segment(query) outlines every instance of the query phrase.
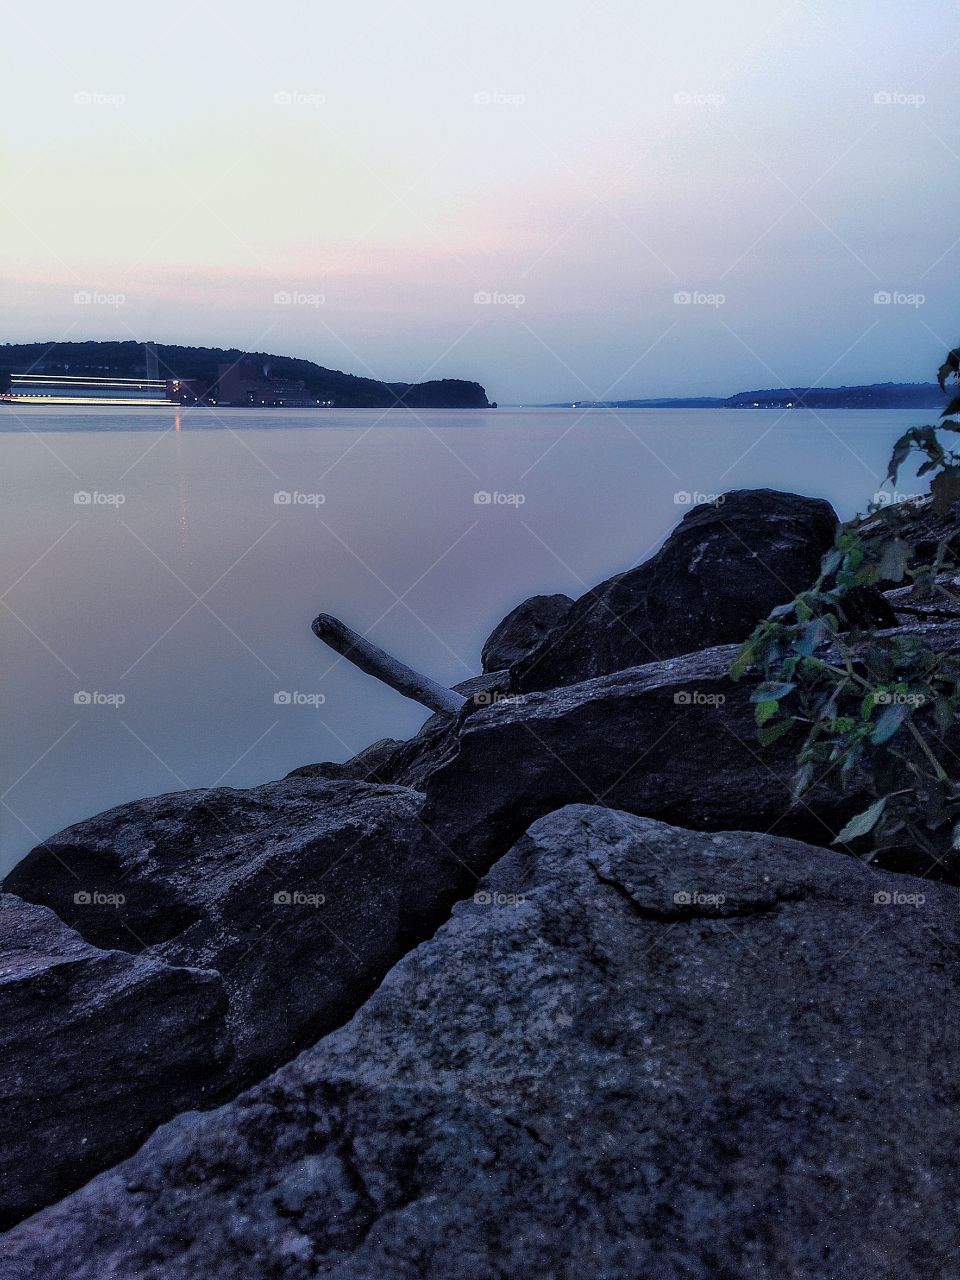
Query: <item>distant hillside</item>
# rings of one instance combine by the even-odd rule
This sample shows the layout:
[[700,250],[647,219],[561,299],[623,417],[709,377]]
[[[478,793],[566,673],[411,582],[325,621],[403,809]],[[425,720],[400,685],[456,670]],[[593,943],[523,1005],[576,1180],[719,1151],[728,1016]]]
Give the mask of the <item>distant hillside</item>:
[[784,408],[788,406],[826,409],[847,408],[870,409],[944,409],[947,398],[936,383],[882,383],[863,386],[831,388],[779,388],[739,392],[727,398],[703,397],[644,399],[592,402],[577,401],[549,407],[569,407],[584,408],[590,406],[612,408]]
[[[431,381],[420,384],[388,383],[325,368],[307,359],[257,352],[155,343],[160,378],[195,379],[208,391],[215,391],[220,365],[234,365],[247,358],[268,369],[271,377],[302,381],[310,395],[341,407],[384,408],[402,405],[419,408],[460,408],[489,407],[484,387],[475,382],[453,379]],[[12,373],[66,374],[111,377],[148,377],[144,345],[136,341],[10,343],[0,346],[0,391],[6,390]]]

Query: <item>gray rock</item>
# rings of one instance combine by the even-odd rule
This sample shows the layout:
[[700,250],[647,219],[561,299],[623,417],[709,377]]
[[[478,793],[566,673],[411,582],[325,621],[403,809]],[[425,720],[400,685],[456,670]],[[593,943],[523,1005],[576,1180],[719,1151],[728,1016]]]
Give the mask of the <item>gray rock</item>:
[[[95,945],[142,949],[172,964],[197,966],[221,972],[229,1001],[228,1021],[238,1077],[245,1080],[261,1075],[352,1013],[409,945],[399,907],[414,872],[431,872],[416,847],[421,795],[408,789],[320,779],[291,779],[244,791],[225,789],[160,796],[118,808],[70,828],[34,850],[7,878],[6,888],[51,907]],[[123,893],[124,903],[112,911],[75,906],[73,896],[78,882],[106,894]]]
[[812,584],[818,575],[821,557],[833,542],[838,521],[832,507],[824,501],[766,490],[728,492],[717,503],[693,507],[653,559],[598,586],[582,597],[534,651],[513,668],[514,686],[521,691],[540,690],[567,684],[719,644],[743,640],[770,610]]
[[[721,646],[542,692],[507,696],[463,719],[456,748],[422,783],[427,797],[421,820],[449,852],[450,865],[462,865],[461,892],[469,890],[469,874],[484,874],[493,860],[537,818],[568,803],[600,803],[702,830],[747,827],[830,845],[849,818],[867,806],[873,797],[855,775],[844,791],[829,773],[795,805],[792,800],[797,754],[804,738],[799,730],[762,749],[758,744],[751,695],[757,683],[754,676],[733,684],[727,674],[738,646]],[[898,869],[960,881],[960,857],[938,861],[912,849],[889,854]],[[919,640],[938,651],[960,648],[960,623],[916,624],[886,633]],[[941,750],[947,760],[960,753],[957,729]]]
[[[299,767],[288,774],[288,778],[304,777],[353,780],[400,785],[419,789],[426,777],[456,750],[458,718],[444,713],[435,713],[428,718],[414,736],[408,740],[381,739],[345,762],[326,762]],[[502,671],[472,677],[452,687],[470,700],[469,711],[479,706],[490,705],[508,690],[509,674]]]
[[427,797],[423,822],[464,866],[460,891],[469,891],[469,872],[484,874],[491,864],[491,849],[501,854],[537,818],[568,803],[601,803],[698,829],[748,827],[796,836],[829,845],[848,818],[868,803],[863,792],[838,793],[824,782],[798,806],[791,805],[800,735],[789,735],[762,751],[757,742],[751,680],[733,683],[726,674],[738,648],[725,646],[638,667],[574,685],[504,699],[464,719],[455,750],[423,783]]
[[482,667],[485,672],[494,672],[506,669],[528,656],[565,617],[574,604],[571,598],[562,594],[534,596],[522,602],[501,621],[485,642],[482,651]]
[[194,969],[174,968],[157,959],[95,949],[48,910],[3,893],[0,897],[0,1225],[5,1226],[81,1185],[86,1179],[132,1152],[157,1125],[201,1099],[221,1067],[226,1049],[224,988],[217,974]]
[[892,874],[795,842],[755,833],[698,834],[604,809],[577,806],[540,820],[434,939],[406,957],[352,1021],[262,1084],[215,1113],[181,1116],[159,1131],[136,1156],[11,1232],[0,1244],[2,1280],[248,1280],[450,1279],[697,1280],[747,1275],[762,1280],[916,1280],[955,1274],[960,1222],[953,1208],[960,1163],[960,1031],[951,1015],[959,984],[957,891]]
[[405,743],[401,740],[385,738],[378,740],[345,762],[323,762],[299,767],[287,774],[285,778],[323,778],[331,780],[384,781],[380,774],[388,769],[393,756]]

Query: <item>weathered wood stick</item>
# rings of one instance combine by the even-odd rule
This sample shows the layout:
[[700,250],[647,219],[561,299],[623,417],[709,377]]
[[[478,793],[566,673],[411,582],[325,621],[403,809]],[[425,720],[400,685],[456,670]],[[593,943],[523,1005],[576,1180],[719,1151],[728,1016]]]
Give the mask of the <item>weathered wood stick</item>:
[[312,629],[317,637],[364,672],[378,679],[406,697],[421,704],[434,712],[457,714],[466,701],[462,695],[441,685],[407,666],[361,636],[332,615],[320,614],[313,620]]

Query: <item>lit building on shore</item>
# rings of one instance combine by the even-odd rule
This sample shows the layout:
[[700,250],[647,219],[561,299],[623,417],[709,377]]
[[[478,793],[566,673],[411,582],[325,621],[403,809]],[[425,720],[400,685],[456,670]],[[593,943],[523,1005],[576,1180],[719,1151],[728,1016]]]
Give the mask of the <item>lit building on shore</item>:
[[0,399],[9,403],[34,404],[127,404],[169,405],[167,382],[157,379],[116,378],[82,375],[55,375],[36,372],[10,375],[10,388]]
[[254,359],[247,359],[231,364],[220,364],[218,372],[217,400],[221,405],[237,407],[314,407],[331,404],[308,393],[304,381],[271,376],[269,364],[259,365]]

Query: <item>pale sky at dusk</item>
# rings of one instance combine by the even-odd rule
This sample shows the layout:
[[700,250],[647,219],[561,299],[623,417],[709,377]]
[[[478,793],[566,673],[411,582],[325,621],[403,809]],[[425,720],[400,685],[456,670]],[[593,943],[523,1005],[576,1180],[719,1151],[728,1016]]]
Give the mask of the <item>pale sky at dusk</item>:
[[438,0],[356,0],[349,5],[182,2],[26,5],[6,4],[0,87],[4,119],[0,202],[3,341],[131,337],[276,351],[383,378],[474,377],[500,402],[715,393],[787,383],[929,380],[944,350],[958,341],[960,143],[954,83],[960,35],[950,5],[883,0],[645,5],[625,0],[494,0],[467,8]]

